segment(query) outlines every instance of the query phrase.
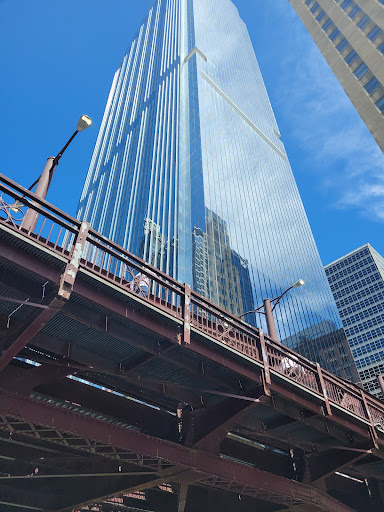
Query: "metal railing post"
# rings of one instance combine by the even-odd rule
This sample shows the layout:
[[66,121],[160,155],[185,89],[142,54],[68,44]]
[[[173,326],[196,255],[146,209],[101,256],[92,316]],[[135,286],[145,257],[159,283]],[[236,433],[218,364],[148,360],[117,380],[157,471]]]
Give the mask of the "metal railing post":
[[67,300],[69,300],[75,281],[77,273],[83,253],[87,238],[90,226],[88,222],[82,220],[78,233],[75,238],[71,252],[70,259],[64,272],[61,277],[58,295]]
[[264,391],[267,396],[271,395],[270,389],[271,383],[271,379],[269,367],[269,363],[268,354],[266,346],[264,334],[262,330],[260,328],[259,333],[260,339],[260,343],[262,359],[264,367],[263,380]]
[[319,363],[316,363],[318,382],[319,387],[322,392],[324,398],[326,414],[330,416],[332,415],[332,413],[328,397],[321,367],[320,367]]
[[184,289],[183,312],[183,343],[190,344],[191,323],[191,289],[188,284],[184,284]]
[[376,433],[375,425],[368,406],[364,390],[362,389],[361,388],[360,392],[362,400],[364,412],[365,412],[366,416],[370,423],[370,431],[373,444],[376,449],[380,448],[379,447],[377,442],[378,436],[377,431]]

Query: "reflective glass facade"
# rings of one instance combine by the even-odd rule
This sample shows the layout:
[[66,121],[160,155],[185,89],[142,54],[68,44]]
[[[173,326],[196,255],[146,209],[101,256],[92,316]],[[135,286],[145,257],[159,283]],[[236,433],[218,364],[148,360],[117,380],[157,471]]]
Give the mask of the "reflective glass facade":
[[368,244],[324,267],[335,299],[360,377],[362,384],[367,391],[381,396],[380,390],[376,376],[384,373],[384,258]]
[[[263,298],[277,296],[299,278],[306,280],[306,285],[288,293],[275,311],[277,329],[281,340],[294,348],[305,340],[310,340],[307,356],[314,360],[339,341],[341,324],[285,151],[246,27],[231,0],[156,0],[116,73],[78,209],[78,217],[90,221],[93,227],[180,281],[189,283],[195,290],[234,314],[239,315],[262,304]],[[329,370],[351,378],[353,363],[347,348],[342,357],[328,364]],[[249,314],[245,320],[266,329],[263,315]]]

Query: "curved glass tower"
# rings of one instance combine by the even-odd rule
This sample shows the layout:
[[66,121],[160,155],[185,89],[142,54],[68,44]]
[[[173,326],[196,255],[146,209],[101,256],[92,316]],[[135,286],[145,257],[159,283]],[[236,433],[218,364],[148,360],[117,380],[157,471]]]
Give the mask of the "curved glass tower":
[[[264,298],[277,296],[299,278],[305,279],[305,286],[291,291],[274,311],[280,340],[294,348],[306,347],[305,355],[315,360],[327,352],[326,362],[330,370],[348,378],[352,378],[353,364],[333,299],[278,129],[247,30],[231,0],[156,0],[146,19],[140,28],[115,75],[90,166],[78,208],[78,217],[89,221],[95,229],[180,281],[189,283],[193,289],[237,316],[260,305]],[[262,315],[249,314],[245,320],[266,329]],[[333,357],[335,346],[343,348]]]

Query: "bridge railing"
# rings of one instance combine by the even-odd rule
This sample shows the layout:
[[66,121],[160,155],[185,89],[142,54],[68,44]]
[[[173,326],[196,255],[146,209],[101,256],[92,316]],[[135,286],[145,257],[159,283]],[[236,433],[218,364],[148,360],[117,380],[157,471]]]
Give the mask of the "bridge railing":
[[[28,237],[37,241],[41,244],[60,254],[65,253],[69,254],[72,248],[72,243],[74,239],[74,235],[78,233],[81,222],[65,213],[43,200],[34,196],[34,194],[20,186],[8,178],[0,174],[0,219],[10,227],[21,231]],[[36,212],[37,221],[33,228],[26,228],[23,223],[25,215],[29,208]]]
[[[312,362],[262,333],[259,329],[252,327],[195,292],[190,292],[189,288],[132,254],[97,232],[90,228],[81,261],[82,268],[100,276],[137,298],[177,318],[187,325],[208,336],[232,350],[257,362],[264,367],[265,374],[271,371],[311,391],[325,401],[326,408],[330,414],[329,403],[336,405],[354,415],[369,422],[374,429],[376,424],[384,427],[384,404],[379,400],[356,385],[348,382],[320,368],[318,364]],[[0,173],[0,223],[51,250],[70,259],[76,238],[80,231],[81,222],[61,211],[47,202],[37,198],[30,192]],[[33,209],[40,215],[34,231],[24,229],[22,224],[23,216],[27,208]],[[19,201],[16,208],[12,209],[15,205],[15,201]]]

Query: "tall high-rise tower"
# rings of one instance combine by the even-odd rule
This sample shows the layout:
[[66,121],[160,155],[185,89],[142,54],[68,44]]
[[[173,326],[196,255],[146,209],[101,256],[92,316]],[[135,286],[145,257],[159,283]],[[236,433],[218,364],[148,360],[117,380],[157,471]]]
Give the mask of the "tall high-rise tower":
[[384,153],[384,0],[289,0],[299,16],[350,99],[381,149]]
[[[305,339],[314,340],[309,356],[313,359],[338,340],[341,324],[284,148],[247,30],[231,0],[156,0],[146,19],[140,28],[115,75],[78,210],[78,217],[87,219],[95,229],[182,282],[188,283],[197,291],[232,313],[239,315],[262,304],[263,298],[277,296],[299,278],[306,280],[306,286],[288,293],[275,311],[279,338],[294,347]],[[328,366],[332,371],[351,378],[353,363],[348,351]],[[247,321],[263,326],[265,318],[251,314],[246,317]]]
[[377,375],[384,374],[384,258],[368,244],[361,247],[331,263],[325,267],[327,277],[337,305],[362,383],[365,389],[373,394],[380,395],[381,391],[377,379]]

